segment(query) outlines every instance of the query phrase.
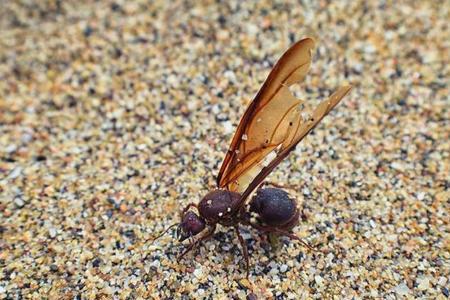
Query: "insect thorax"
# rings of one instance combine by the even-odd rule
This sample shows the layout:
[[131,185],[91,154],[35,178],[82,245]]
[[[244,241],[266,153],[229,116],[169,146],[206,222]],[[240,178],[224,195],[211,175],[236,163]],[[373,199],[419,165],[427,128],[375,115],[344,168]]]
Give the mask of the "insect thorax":
[[209,223],[220,223],[226,225],[237,217],[237,207],[239,204],[240,198],[240,194],[226,190],[215,190],[210,192],[200,201],[199,206],[199,212],[202,217]]

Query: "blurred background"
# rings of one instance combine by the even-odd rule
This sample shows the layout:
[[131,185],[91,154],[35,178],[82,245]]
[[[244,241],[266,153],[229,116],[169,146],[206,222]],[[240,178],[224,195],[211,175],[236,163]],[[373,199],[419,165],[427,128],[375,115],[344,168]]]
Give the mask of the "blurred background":
[[[23,1],[1,1],[0,12],[0,298],[103,299],[246,299],[251,293],[262,299],[357,298],[422,298],[445,299],[449,297],[450,248],[449,209],[449,62],[450,31],[448,27],[450,3],[443,1]],[[294,232],[320,249],[312,254],[299,244],[285,239],[277,252],[254,230],[241,228],[250,251],[251,271],[249,280],[244,279],[245,269],[236,237],[228,228],[221,228],[215,237],[178,264],[175,259],[181,248],[169,233],[152,245],[149,241],[170,224],[178,221],[178,211],[189,202],[196,202],[215,185],[215,178],[239,119],[278,58],[294,42],[310,35],[317,44],[310,74],[295,92],[299,97],[312,101],[324,99],[340,85],[351,84],[355,88],[274,173],[269,180],[296,186],[288,193],[297,198],[305,217]]]

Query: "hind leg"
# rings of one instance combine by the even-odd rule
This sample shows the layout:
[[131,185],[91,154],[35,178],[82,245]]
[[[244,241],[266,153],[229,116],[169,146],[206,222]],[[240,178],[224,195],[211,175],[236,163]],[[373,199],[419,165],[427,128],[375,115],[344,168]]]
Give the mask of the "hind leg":
[[294,234],[286,230],[280,229],[276,227],[268,226],[264,226],[251,223],[249,223],[252,227],[264,233],[275,233],[278,235],[286,236],[290,238],[291,239],[300,241],[306,247],[311,250],[315,249],[306,242]]
[[300,242],[310,250],[314,251],[315,249],[310,245],[306,242],[294,234],[287,231],[281,229],[275,228],[273,232],[277,233],[277,234],[289,237],[291,239],[300,241]]

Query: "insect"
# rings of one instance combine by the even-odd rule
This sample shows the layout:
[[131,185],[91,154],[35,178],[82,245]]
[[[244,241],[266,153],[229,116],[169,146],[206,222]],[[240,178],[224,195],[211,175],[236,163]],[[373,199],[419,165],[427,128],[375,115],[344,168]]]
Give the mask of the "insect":
[[237,128],[228,151],[223,162],[217,178],[217,189],[206,194],[198,204],[190,203],[181,212],[181,222],[171,226],[177,226],[177,235],[180,242],[190,238],[190,243],[179,256],[179,260],[202,242],[212,237],[218,224],[234,228],[242,248],[248,277],[249,271],[249,260],[246,246],[238,228],[239,224],[249,225],[266,234],[284,235],[299,240],[290,230],[299,222],[299,212],[295,199],[290,198],[287,192],[278,188],[262,188],[261,185],[266,177],[296,146],[340,101],[351,90],[350,86],[342,86],[326,100],[313,108],[306,101],[295,98],[289,87],[302,81],[310,68],[314,39],[306,38],[297,42],[286,51],[275,65],[259,91],[246,110]]

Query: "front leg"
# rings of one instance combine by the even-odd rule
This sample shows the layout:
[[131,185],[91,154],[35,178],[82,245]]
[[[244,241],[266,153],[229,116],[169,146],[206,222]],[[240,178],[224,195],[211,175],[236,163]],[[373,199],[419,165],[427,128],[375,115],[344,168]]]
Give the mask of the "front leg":
[[215,224],[208,228],[208,231],[205,235],[198,239],[193,242],[191,242],[183,252],[177,257],[177,261],[179,262],[186,254],[192,250],[197,246],[203,241],[205,241],[211,238],[215,232],[216,226]]

